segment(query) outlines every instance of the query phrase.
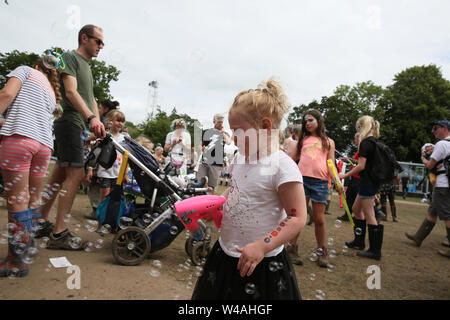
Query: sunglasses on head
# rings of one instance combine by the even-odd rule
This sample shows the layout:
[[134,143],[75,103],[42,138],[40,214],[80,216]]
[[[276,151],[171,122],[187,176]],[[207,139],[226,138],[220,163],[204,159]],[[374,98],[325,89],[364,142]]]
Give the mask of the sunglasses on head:
[[96,37],[90,35],[86,35],[90,38],[92,38],[96,40],[97,45],[105,46],[104,42],[100,39]]

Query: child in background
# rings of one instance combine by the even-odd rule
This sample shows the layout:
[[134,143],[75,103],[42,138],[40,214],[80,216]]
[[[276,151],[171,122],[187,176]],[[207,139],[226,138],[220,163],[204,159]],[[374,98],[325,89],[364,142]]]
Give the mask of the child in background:
[[[106,169],[99,165],[97,174],[100,187],[100,202],[106,198],[106,197],[111,191],[118,177],[123,156],[120,152],[116,151],[117,155],[116,160],[111,168]],[[114,140],[119,143],[124,141],[124,136],[121,132],[123,126],[125,122],[125,115],[121,111],[117,110],[113,110],[108,113],[106,120],[110,128],[109,132]],[[128,179],[127,171],[124,178],[124,182],[127,183]],[[87,172],[90,174],[90,171]]]
[[268,300],[281,299],[301,299],[294,270],[283,244],[301,230],[306,222],[306,204],[301,175],[294,161],[279,149],[279,128],[283,115],[289,110],[282,87],[274,79],[261,83],[258,89],[245,90],[237,95],[230,109],[228,119],[235,143],[239,149],[239,153],[234,159],[230,167],[231,185],[223,194],[227,199],[225,204],[220,236],[208,256],[202,275],[198,280],[192,296],[193,299],[214,299],[218,300],[233,299],[264,299]]
[[225,186],[228,186],[229,182],[228,179],[230,178],[229,167],[229,162],[227,157],[224,157],[223,168],[221,172],[220,180],[219,184],[221,185],[223,184],[223,180],[225,180]]
[[[302,125],[298,143],[296,159],[300,159],[298,166],[303,176],[307,204],[311,198],[313,216],[317,246],[318,266],[326,268],[330,266],[327,259],[325,219],[325,213],[328,195],[329,182],[332,175],[327,163],[328,158],[335,164],[335,145],[333,140],[328,137],[325,132],[325,125],[323,117],[318,110],[310,109],[304,113],[302,120]],[[297,242],[299,234],[289,241],[289,252],[294,259],[294,263],[301,265],[302,263],[298,253],[298,247]]]

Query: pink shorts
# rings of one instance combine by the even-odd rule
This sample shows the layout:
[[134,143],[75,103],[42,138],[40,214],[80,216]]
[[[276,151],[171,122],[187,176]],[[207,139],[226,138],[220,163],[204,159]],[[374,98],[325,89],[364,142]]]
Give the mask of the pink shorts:
[[2,136],[0,147],[0,168],[4,170],[22,172],[29,172],[29,175],[38,178],[43,178],[47,171],[52,151],[49,147],[43,145],[35,140],[19,135],[14,135],[10,136]]

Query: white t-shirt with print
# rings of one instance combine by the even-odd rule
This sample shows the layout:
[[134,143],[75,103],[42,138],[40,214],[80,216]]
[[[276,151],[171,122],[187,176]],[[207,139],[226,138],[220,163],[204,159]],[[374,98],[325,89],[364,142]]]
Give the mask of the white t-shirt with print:
[[[122,162],[123,156],[123,154],[116,150],[117,156],[115,161],[111,168],[107,169],[103,168],[100,164],[98,167],[97,176],[101,178],[116,178],[119,176],[120,168]],[[121,132],[117,138],[113,137],[113,138],[116,142],[120,143],[124,140],[124,136]]]
[[[433,153],[431,154],[431,158],[436,159],[434,160],[439,161],[445,159],[450,153],[450,141],[441,140],[435,144],[435,147]],[[446,174],[444,173],[443,173],[436,176],[436,187],[450,188],[449,187],[448,178]],[[444,170],[442,162],[438,167],[438,171]],[[450,139],[450,136],[446,138],[446,139]]]
[[[295,162],[282,151],[278,151],[261,160],[256,164],[245,164],[243,155],[237,154],[230,167],[231,181],[229,194],[225,204],[219,241],[222,249],[228,255],[234,257],[241,257],[236,247],[243,248],[248,244],[256,241],[275,230],[287,216],[278,194],[278,188],[283,184],[289,182],[303,182],[302,176]],[[283,244],[265,255],[266,257],[275,256],[283,250]]]

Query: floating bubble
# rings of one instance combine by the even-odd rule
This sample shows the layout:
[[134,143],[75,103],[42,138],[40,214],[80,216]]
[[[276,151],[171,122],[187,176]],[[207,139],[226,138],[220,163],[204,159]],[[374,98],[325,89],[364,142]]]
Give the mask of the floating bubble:
[[8,204],[12,205],[16,203],[17,199],[16,196],[12,195],[13,196],[8,197]]
[[342,248],[342,253],[345,255],[348,251],[348,247],[344,245],[343,250]]
[[10,191],[13,186],[13,183],[10,182],[6,182],[4,186],[5,190],[6,191]]
[[272,215],[274,215],[275,216],[280,214],[281,212],[280,208],[274,208],[272,211]]
[[329,237],[327,241],[328,246],[332,246],[334,243],[334,239],[331,237]]
[[315,297],[319,300],[324,300],[326,295],[325,294],[322,290],[316,290]]
[[1,236],[0,237],[0,245],[3,245],[8,243],[8,241],[7,237]]
[[89,252],[93,251],[94,245],[92,242],[89,241],[87,242],[83,245],[83,248],[85,252]]
[[7,275],[9,279],[14,279],[18,277],[20,272],[21,271],[17,268],[13,268],[9,270],[8,269]]
[[142,219],[145,225],[146,223],[146,225],[149,224],[152,220],[152,216],[149,214],[147,213],[143,215]]
[[173,235],[177,235],[178,233],[178,227],[176,226],[172,226],[169,231],[170,234]]
[[52,267],[51,263],[50,265],[49,263],[45,269],[46,272],[50,272]]
[[311,252],[310,258],[309,256],[310,261],[315,262],[318,260],[318,256],[317,254],[313,252],[312,254]]
[[60,184],[56,183],[55,183],[51,186],[51,190],[54,192],[57,192],[59,190],[60,186]]
[[330,264],[328,264],[327,267],[327,271],[329,272],[333,272],[335,270],[335,266]]
[[85,228],[90,232],[94,232],[96,231],[96,227],[89,224],[85,224]]
[[106,224],[101,226],[99,232],[101,235],[105,235],[111,233],[112,229],[110,225],[108,224]]
[[84,130],[81,135],[81,138],[84,142],[85,141],[89,138],[90,134],[91,134],[89,130]]
[[49,237],[42,237],[39,242],[39,247],[42,248],[47,248],[48,245],[50,240]]
[[342,221],[338,219],[336,220],[335,221],[335,228],[339,229],[339,227],[340,229],[342,225]]
[[82,243],[82,239],[79,237],[71,237],[69,240],[69,245],[74,249],[79,249],[81,247]]
[[310,280],[313,281],[316,279],[316,274],[312,273],[310,275]]
[[330,258],[335,258],[336,256],[336,250],[332,249],[334,250],[330,250],[329,255]]
[[37,188],[36,187],[32,187],[31,189],[30,187],[30,194],[34,194],[37,190]]
[[316,252],[318,256],[323,256],[324,254],[324,249],[322,248],[318,248],[317,247]]
[[358,227],[359,228],[355,228],[355,234],[359,236],[360,235],[361,235],[363,231],[362,230],[362,229]]
[[157,268],[162,268],[162,264],[161,261],[158,260],[154,260],[152,263],[153,266]]
[[279,270],[278,269],[277,262],[275,261],[271,261],[269,264],[269,269],[271,272],[275,272]]
[[17,243],[14,247],[14,251],[17,255],[21,255],[24,254],[25,250],[27,249],[27,245],[24,243]]
[[133,221],[131,218],[127,217],[121,217],[119,221],[119,227],[122,229],[124,229],[132,225]]
[[22,260],[25,264],[30,264],[34,263],[36,258],[37,258],[39,251],[40,250],[34,247],[31,247],[27,249],[23,255]]
[[97,249],[101,249],[104,245],[104,240],[102,239],[97,239],[94,244],[94,247]]
[[253,295],[256,291],[256,285],[252,283],[247,283],[245,286],[245,292],[250,295]]
[[61,197],[65,197],[67,194],[67,190],[63,189],[62,188],[59,192],[59,196]]

